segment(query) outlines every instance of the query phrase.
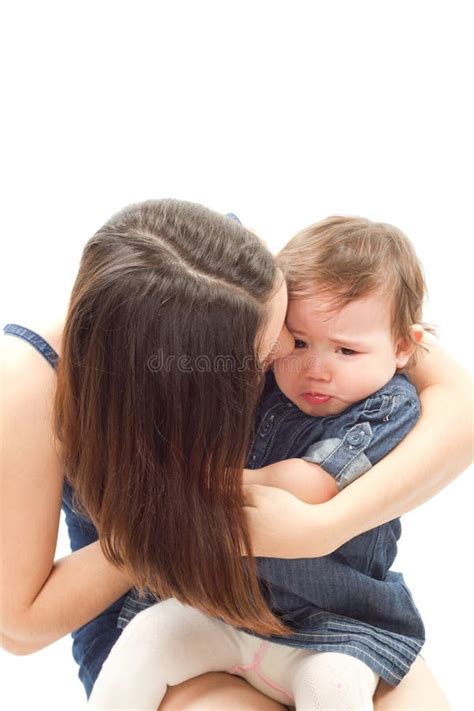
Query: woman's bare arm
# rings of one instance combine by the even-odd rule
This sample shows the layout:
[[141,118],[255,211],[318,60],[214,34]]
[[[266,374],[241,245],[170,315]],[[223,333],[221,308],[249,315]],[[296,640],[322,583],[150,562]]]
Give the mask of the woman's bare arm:
[[465,371],[446,353],[436,345],[430,344],[429,351],[410,375],[420,394],[422,416],[413,430],[390,454],[328,502],[314,505],[307,504],[280,490],[256,485],[245,486],[246,511],[256,555],[287,557],[313,557],[327,554],[357,535],[406,513],[429,499],[455,479],[472,462],[472,381]]
[[91,620],[125,592],[130,586],[124,575],[105,559],[97,542],[56,562],[54,558],[58,532],[63,479],[63,473],[54,443],[51,422],[55,377],[54,371],[31,346],[16,338],[5,336],[1,339],[2,360],[1,454],[0,546],[1,552],[0,584],[2,590],[0,624],[2,644],[7,650],[18,654],[36,651]]
[[[343,537],[345,541],[360,533],[401,515],[430,499],[452,481],[471,464],[473,452],[473,414],[472,381],[468,374],[442,349],[432,343],[429,352],[409,375],[419,392],[422,410],[422,416],[415,427],[392,453],[380,462],[344,492],[337,497],[340,501],[333,500],[336,515],[347,521]],[[358,515],[349,515],[349,506],[358,508]]]

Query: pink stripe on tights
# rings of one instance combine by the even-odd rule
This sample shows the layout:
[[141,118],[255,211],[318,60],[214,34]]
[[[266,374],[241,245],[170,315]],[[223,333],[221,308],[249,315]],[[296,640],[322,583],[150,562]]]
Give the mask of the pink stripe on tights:
[[254,671],[260,679],[270,687],[288,697],[288,699],[293,703],[293,697],[286,690],[269,680],[263,673],[260,668],[260,664],[269,645],[269,641],[262,641],[262,642],[254,657],[253,661],[249,664],[234,666],[228,673],[239,675],[246,671]]

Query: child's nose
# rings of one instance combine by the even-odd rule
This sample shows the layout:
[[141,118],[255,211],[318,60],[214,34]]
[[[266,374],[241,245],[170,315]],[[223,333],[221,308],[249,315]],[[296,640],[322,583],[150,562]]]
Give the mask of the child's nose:
[[308,355],[306,359],[305,368],[308,376],[317,380],[323,381],[327,382],[331,380],[331,371],[327,362],[324,357],[313,355]]

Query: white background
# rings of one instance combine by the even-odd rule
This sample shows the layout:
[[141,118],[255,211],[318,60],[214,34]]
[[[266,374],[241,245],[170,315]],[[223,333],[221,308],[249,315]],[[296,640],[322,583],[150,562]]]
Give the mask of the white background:
[[[234,211],[276,250],[299,228],[333,213],[356,214],[395,223],[411,237],[423,262],[431,296],[424,317],[438,325],[441,343],[468,368],[472,357],[471,277],[473,129],[472,100],[472,27],[468,21],[469,2],[404,1],[344,2],[256,0],[179,2],[101,1],[21,2],[4,3],[0,41],[3,74],[1,150],[2,190],[2,322],[15,321],[39,330],[63,313],[82,245],[113,212],[131,202],[152,197],[172,196],[201,202],[219,211]],[[470,706],[472,667],[472,589],[470,585],[473,487],[469,471],[433,500],[404,518],[404,534],[395,569],[402,570],[425,619],[428,639],[423,653],[457,710]],[[66,639],[33,656],[17,658],[1,652],[3,702],[6,709],[71,709],[82,704],[83,694]],[[68,552],[62,532],[59,554]]]

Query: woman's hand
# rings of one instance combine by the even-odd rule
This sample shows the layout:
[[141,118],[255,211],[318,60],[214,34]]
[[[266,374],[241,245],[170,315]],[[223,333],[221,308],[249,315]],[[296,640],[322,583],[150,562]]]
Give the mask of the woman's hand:
[[283,489],[255,484],[244,484],[244,510],[252,542],[252,549],[255,556],[286,558],[316,557],[329,554],[341,544],[337,537],[337,528],[332,520],[330,507],[331,502],[320,504],[307,504]]

